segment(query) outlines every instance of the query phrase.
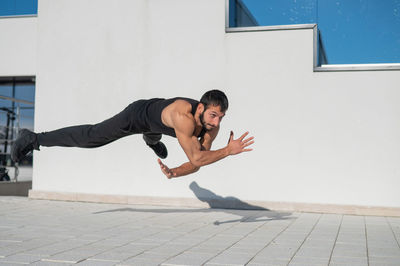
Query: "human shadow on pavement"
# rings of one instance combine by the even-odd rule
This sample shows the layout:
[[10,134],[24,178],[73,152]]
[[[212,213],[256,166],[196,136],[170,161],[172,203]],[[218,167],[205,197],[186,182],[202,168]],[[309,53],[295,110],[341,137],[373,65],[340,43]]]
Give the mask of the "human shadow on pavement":
[[205,202],[209,205],[210,208],[226,209],[247,210],[264,210],[269,211],[269,209],[255,205],[251,205],[245,202],[244,202],[237,198],[229,196],[230,197],[224,197],[220,196],[209,190],[201,187],[194,180],[189,187],[200,201]]
[[186,208],[176,209],[167,207],[162,209],[158,208],[140,209],[142,208],[122,208],[110,210],[95,212],[94,214],[108,213],[113,212],[138,212],[161,213],[187,213],[210,212],[210,211],[217,212],[221,212],[235,215],[241,218],[223,221],[215,221],[214,224],[217,225],[228,223],[241,222],[260,222],[274,220],[280,220],[293,219],[292,213],[272,211],[266,208],[259,206],[249,204],[240,200],[240,199],[233,197],[222,197],[207,189],[200,187],[196,182],[192,182],[189,187],[200,201],[207,203],[212,210],[208,209],[192,209]]
[[[215,221],[214,224],[219,225],[219,224],[235,222],[256,222],[272,220],[277,220],[290,219],[291,213],[276,212],[260,206],[252,205],[232,196],[224,197],[220,196],[209,190],[201,187],[194,180],[189,187],[200,201],[205,202],[213,209],[223,209],[224,212],[240,216],[242,216],[242,218],[225,221],[221,222],[219,221]],[[248,215],[242,215],[244,210],[244,213],[248,213]],[[266,217],[263,219],[261,218]]]

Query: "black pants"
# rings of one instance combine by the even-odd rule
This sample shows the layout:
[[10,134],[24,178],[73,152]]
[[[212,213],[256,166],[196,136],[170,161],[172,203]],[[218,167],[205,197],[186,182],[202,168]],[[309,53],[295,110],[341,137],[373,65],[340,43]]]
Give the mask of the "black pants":
[[53,146],[70,147],[93,148],[102,146],[112,142],[120,138],[134,134],[143,134],[144,141],[148,144],[155,144],[161,140],[161,133],[153,133],[135,123],[135,113],[139,107],[138,104],[132,103],[121,112],[118,114],[100,123],[91,125],[91,124],[67,127],[52,131],[37,134],[38,145],[49,147]]

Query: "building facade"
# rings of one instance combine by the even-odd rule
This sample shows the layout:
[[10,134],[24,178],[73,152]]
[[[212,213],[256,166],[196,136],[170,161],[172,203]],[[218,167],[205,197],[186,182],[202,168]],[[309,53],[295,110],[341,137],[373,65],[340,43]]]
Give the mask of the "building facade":
[[[171,180],[165,178],[159,168],[154,153],[148,149],[139,135],[127,137],[98,149],[60,148],[43,148],[34,154],[33,181],[31,197],[97,201],[206,206],[191,187],[193,183],[223,198],[232,197],[271,209],[304,210],[319,210],[337,212],[399,214],[400,198],[398,191],[400,184],[400,90],[400,70],[315,71],[315,31],[313,27],[287,30],[231,31],[226,29],[226,0],[117,0],[74,0],[40,0],[37,17],[0,18],[0,31],[5,41],[0,42],[0,76],[34,75],[36,79],[35,114],[35,130],[41,132],[72,125],[97,123],[116,114],[133,101],[143,98],[184,96],[199,99],[205,91],[215,88],[225,90],[231,104],[212,149],[225,147],[231,129],[237,136],[246,131],[255,136],[254,151],[230,157],[202,169],[193,175]],[[166,136],[162,138],[169,150],[169,157],[164,161],[168,166],[175,167],[188,160],[176,140]],[[24,41],[18,39],[21,35],[25,36]]]

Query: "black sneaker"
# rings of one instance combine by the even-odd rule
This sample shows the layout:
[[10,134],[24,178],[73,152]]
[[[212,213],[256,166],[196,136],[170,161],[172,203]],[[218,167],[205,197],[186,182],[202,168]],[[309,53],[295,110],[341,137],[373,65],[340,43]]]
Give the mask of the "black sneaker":
[[34,149],[39,150],[39,146],[37,142],[37,134],[26,129],[22,129],[19,133],[17,138],[15,142],[13,144],[11,150],[11,159],[16,163],[20,161],[22,159],[30,152],[34,150]]
[[168,152],[166,146],[161,142],[159,142],[155,144],[147,144],[156,154],[156,155],[162,159],[164,159],[168,156]]

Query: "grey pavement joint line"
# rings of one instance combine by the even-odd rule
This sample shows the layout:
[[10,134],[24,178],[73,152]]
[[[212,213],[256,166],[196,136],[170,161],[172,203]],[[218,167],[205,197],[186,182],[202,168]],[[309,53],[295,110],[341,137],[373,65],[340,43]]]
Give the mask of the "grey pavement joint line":
[[[211,239],[219,234],[220,234],[234,227],[237,224],[233,224],[233,225],[220,232],[215,233],[215,234],[201,242],[194,246],[190,247],[187,249],[176,255],[170,257],[163,262],[166,262],[174,257],[179,255],[192,248],[200,245]],[[263,226],[263,225],[268,222],[264,222],[264,223],[257,227],[257,228],[250,232],[240,239],[227,248],[223,250],[217,254],[213,257],[204,262],[203,264],[205,264],[209,261],[225,251],[247,236],[251,233],[258,229],[259,227]],[[251,217],[248,217],[244,222],[245,221]]]
[[64,263],[77,264],[85,260],[86,259],[82,259],[77,261],[59,260],[45,259],[41,259],[41,261],[48,262],[60,263]]
[[285,231],[303,215],[303,213],[301,213],[300,216],[295,219],[293,219],[293,221],[289,224],[280,232],[268,243],[262,248],[251,258],[250,259],[245,265],[246,265],[251,262],[254,258],[266,248]]
[[339,226],[335,239],[333,247],[329,258],[328,265],[331,263],[332,258],[334,249],[335,249],[336,243],[339,235],[343,220],[344,215],[342,215],[341,218]]
[[[145,239],[145,238],[153,236],[163,231],[161,228],[160,230],[155,232],[154,234],[146,235],[142,237],[135,239],[135,241],[138,240]],[[139,219],[136,221],[143,221],[148,220],[154,218],[158,216],[158,214],[154,214],[154,215],[146,217],[141,218],[143,219]],[[123,247],[130,245],[127,243],[119,246],[116,246],[108,250],[107,251],[107,252],[110,251]],[[103,251],[93,255],[88,258],[89,259],[93,257],[101,254],[105,252]],[[103,238],[105,239],[99,239],[98,241],[91,243],[94,244],[100,242],[104,240],[107,240],[107,238]],[[115,225],[108,228],[98,230],[100,231],[103,231],[108,229],[112,229],[116,226]],[[133,221],[128,221],[130,222],[123,223],[118,226],[128,225]],[[129,258],[132,258],[141,254],[145,252],[146,251],[144,251],[139,254],[137,254]],[[182,224],[179,224],[174,227],[181,225]],[[162,244],[158,245],[161,246]],[[129,259],[128,257],[126,260]],[[71,249],[72,250],[76,248]],[[61,252],[62,253],[66,251]]]
[[[146,251],[150,251],[153,249],[155,249],[162,246],[166,244],[167,243],[163,243],[159,245],[135,255],[124,260],[125,261],[140,255],[146,252]],[[196,217],[191,220],[175,225],[174,228],[175,228],[183,224],[188,223],[193,220],[197,220],[202,217],[206,216],[208,214],[205,214],[200,217]],[[186,233],[187,234],[194,232],[209,225],[206,222],[203,226],[196,228]],[[192,246],[190,247],[178,254],[174,254],[174,255],[170,257],[165,260],[166,261],[172,258],[173,257],[177,256],[190,249]],[[153,236],[159,233],[160,232],[156,232],[156,233],[149,235],[142,237],[144,238],[140,238],[137,240],[148,238],[146,237]],[[172,239],[167,242],[168,243],[182,236],[177,236],[177,237]],[[124,245],[122,246],[125,246],[130,245],[128,244]]]
[[[61,239],[60,241],[49,244],[46,244],[41,246],[38,248],[50,246],[57,244],[63,243],[65,240],[66,239]],[[52,255],[53,256],[69,251],[71,251],[79,247],[73,247],[70,249],[66,249]],[[28,252],[37,249],[38,247],[33,247],[33,248],[25,250],[24,252]],[[108,229],[112,229],[116,225],[112,226],[113,227],[99,229],[99,231],[103,231]],[[90,244],[94,244],[102,241],[108,238],[103,238],[105,239],[100,239]],[[126,222],[119,225],[120,226],[127,224],[131,223],[130,222]],[[78,237],[74,237],[70,239],[72,240],[75,239],[79,239]],[[150,217],[146,217],[138,220],[144,220]],[[52,262],[59,262],[61,261],[55,260]],[[50,259],[46,259],[43,261],[47,261]],[[92,232],[94,233],[98,232],[96,231]],[[86,245],[82,245],[82,247],[84,246]],[[17,251],[18,252],[14,254],[16,254],[19,252]],[[155,214],[154,216],[156,216]],[[64,263],[66,263],[65,261]],[[70,263],[69,261],[68,263]]]
[[367,261],[367,265],[369,266],[370,264],[369,253],[368,242],[368,238],[367,227],[366,218],[365,216],[363,217],[364,225],[365,234],[366,246]]
[[400,248],[400,245],[399,240],[396,235],[393,229],[392,225],[389,221],[387,217],[385,217],[385,219],[390,228],[394,238],[396,241],[399,248]]
[[[40,246],[42,247],[51,246],[55,244],[63,243],[66,240],[62,239],[60,241],[46,245]],[[74,248],[64,250],[59,252],[52,255],[53,256],[63,253],[67,251],[71,251],[77,248],[78,247],[72,247]],[[115,226],[116,225],[100,229],[97,231],[92,232],[94,233],[104,231],[104,230],[111,229],[115,227]],[[139,221],[149,219],[153,217],[158,216],[156,214],[150,217],[145,217],[142,219],[137,220]],[[102,241],[108,239],[106,238],[102,239],[100,239],[90,244],[94,244]],[[29,252],[29,251],[37,249],[37,247],[33,247],[35,248],[28,249],[24,252]],[[123,223],[118,226],[121,226],[129,224],[130,224],[131,221],[125,223]],[[77,237],[75,237],[71,239],[80,239]],[[95,256],[102,253],[102,252],[99,253],[92,256]],[[114,248],[118,248],[118,245],[117,247]],[[18,253],[17,251],[16,255]],[[159,232],[155,233],[156,234]],[[85,246],[84,244],[83,246]]]
[[[207,264],[208,262],[224,252],[224,251],[228,250],[228,249],[236,244],[240,241],[245,238],[252,233],[270,221],[266,221],[251,231],[249,232],[244,236],[225,249],[219,252],[214,256],[210,258],[203,263],[203,265]],[[212,238],[221,232],[214,234],[213,236],[202,242],[203,243],[207,241],[207,240]],[[233,228],[236,224],[235,224],[223,231],[222,232],[226,231],[229,229]],[[243,223],[244,222],[252,217],[250,215],[247,219],[243,220]],[[240,224],[242,221],[239,222]]]
[[319,218],[318,219],[315,223],[310,231],[306,236],[302,242],[299,247],[294,253],[292,257],[290,259],[288,263],[288,265],[290,264],[293,259],[296,255],[297,253],[301,248],[307,239],[311,234],[317,225],[320,221],[323,215],[324,214],[320,214]]

